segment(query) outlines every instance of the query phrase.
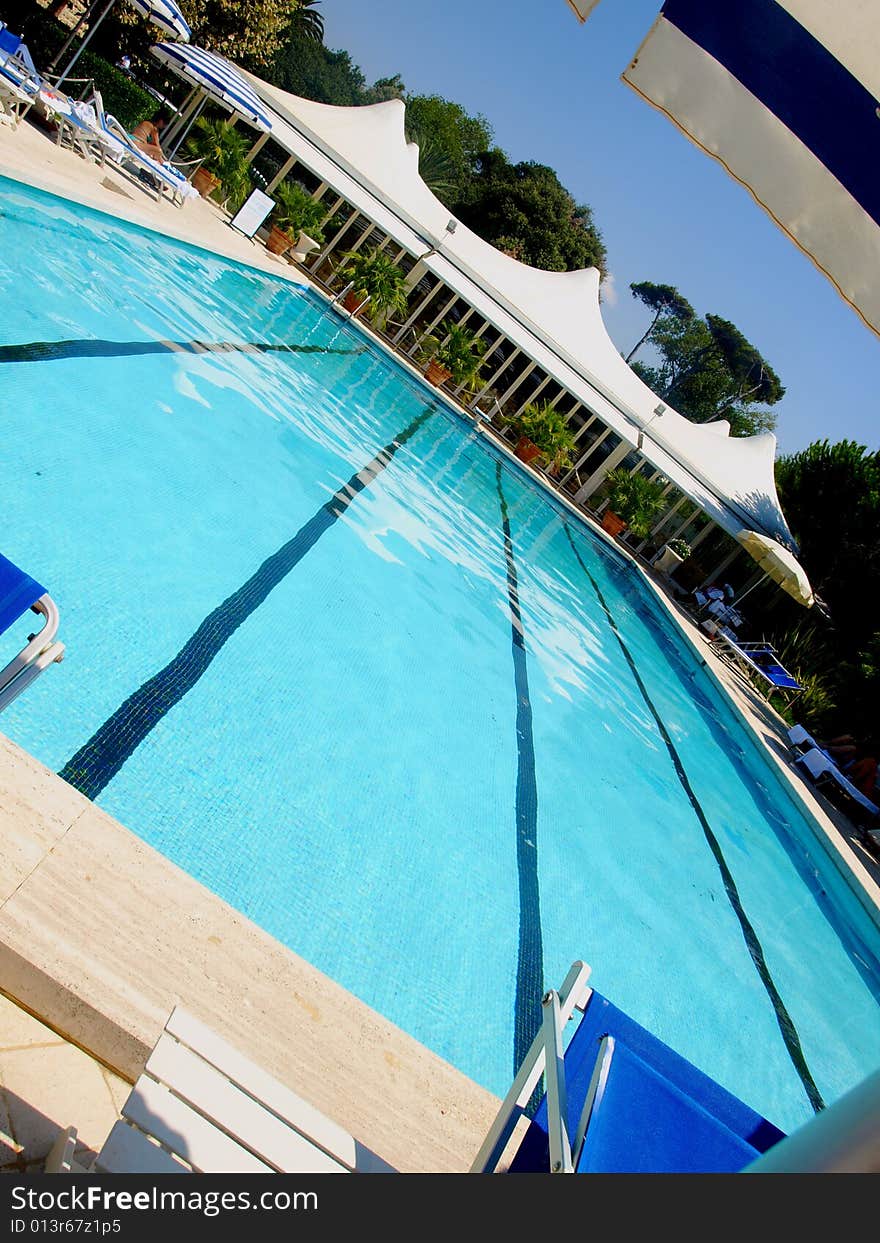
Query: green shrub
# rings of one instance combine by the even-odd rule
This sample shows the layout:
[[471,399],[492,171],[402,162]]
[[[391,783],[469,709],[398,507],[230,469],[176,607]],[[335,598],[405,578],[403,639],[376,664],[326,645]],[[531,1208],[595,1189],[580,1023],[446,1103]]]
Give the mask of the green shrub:
[[251,186],[247,159],[249,143],[245,135],[233,126],[229,120],[218,120],[203,115],[196,122],[187,141],[187,152],[202,161],[204,167],[220,180],[223,194],[231,211],[235,212],[248,196]]
[[664,504],[663,483],[650,480],[639,472],[631,473],[621,466],[608,474],[606,481],[608,508],[626,522],[630,532],[643,540],[649,535],[652,522]]
[[352,251],[344,253],[339,273],[343,280],[352,283],[353,291],[362,298],[370,297],[367,313],[372,323],[383,329],[390,314],[404,314],[407,306],[407,294],[404,274],[389,255],[375,248],[359,252]]
[[323,233],[321,225],[326,209],[319,201],[314,199],[299,181],[282,181],[275,187],[274,194],[276,205],[272,213],[273,223],[281,230],[288,233],[295,239],[303,232],[318,243],[323,242]]
[[[93,53],[87,48],[79,58],[73,70],[74,77],[91,79],[101,95],[105,111],[111,114],[130,132],[139,122],[153,116],[161,110],[161,106],[153,97],[107,61]],[[71,93],[78,95],[82,93],[82,88],[71,86]]]
[[463,325],[447,320],[442,324],[438,335],[430,334],[422,339],[419,349],[419,357],[422,362],[435,361],[450,372],[452,382],[470,393],[476,390],[484,359],[487,343]]
[[540,448],[549,475],[555,475],[571,466],[576,442],[571,429],[562,414],[547,401],[539,403],[529,403],[515,417],[502,419],[503,424],[509,425],[516,435],[527,438]]

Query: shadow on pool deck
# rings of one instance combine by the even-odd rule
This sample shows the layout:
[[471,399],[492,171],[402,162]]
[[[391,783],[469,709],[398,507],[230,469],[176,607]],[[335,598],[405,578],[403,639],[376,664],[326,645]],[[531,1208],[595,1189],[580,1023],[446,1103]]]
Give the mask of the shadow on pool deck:
[[131,1085],[103,1067],[83,1051],[68,1043],[9,999],[0,995],[0,1173],[41,1173],[43,1163],[60,1130],[76,1124],[80,1136],[77,1151],[85,1161],[100,1147],[118,1117],[119,1108]]

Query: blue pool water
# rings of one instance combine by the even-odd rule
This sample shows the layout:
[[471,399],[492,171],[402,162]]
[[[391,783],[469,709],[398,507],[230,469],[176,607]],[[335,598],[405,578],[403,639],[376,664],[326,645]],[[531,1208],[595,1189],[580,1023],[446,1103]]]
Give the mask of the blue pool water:
[[232,905],[481,1084],[502,1094],[532,1029],[542,987],[558,984],[575,957],[591,962],[596,987],[785,1130],[863,1079],[880,1062],[879,937],[771,767],[636,575],[471,429],[310,295],[280,281],[129,227],[8,181],[0,181],[4,308],[0,369],[4,397],[0,549],[47,585],[60,607],[67,655],[2,717],[5,732]]

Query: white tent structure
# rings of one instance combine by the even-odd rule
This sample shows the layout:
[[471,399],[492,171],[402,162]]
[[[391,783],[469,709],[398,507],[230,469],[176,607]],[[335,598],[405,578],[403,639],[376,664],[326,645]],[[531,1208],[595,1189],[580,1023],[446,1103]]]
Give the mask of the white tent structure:
[[756,530],[793,549],[794,544],[778,502],[773,473],[776,439],[771,433],[745,438],[730,437],[726,422],[697,426],[663,404],[626,363],[605,330],[599,303],[599,273],[595,268],[558,274],[532,268],[495,249],[462,224],[450,221],[449,211],[426,186],[418,173],[418,147],[405,141],[403,103],[398,100],[362,107],[338,107],[305,100],[246,75],[272,114],[272,137],[422,263],[621,437],[628,447],[638,446],[646,459],[735,539],[743,529]]

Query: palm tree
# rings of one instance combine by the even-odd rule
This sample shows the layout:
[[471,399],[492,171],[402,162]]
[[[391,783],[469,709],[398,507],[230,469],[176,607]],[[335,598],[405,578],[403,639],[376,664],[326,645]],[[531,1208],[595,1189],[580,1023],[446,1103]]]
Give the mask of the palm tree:
[[447,149],[432,132],[413,126],[407,127],[406,136],[408,141],[416,143],[419,149],[418,167],[421,178],[437,197],[447,203],[454,201],[458,185],[455,163]]
[[323,43],[324,27],[324,17],[316,11],[316,7],[322,0],[299,0],[292,17],[291,32],[318,43]]

